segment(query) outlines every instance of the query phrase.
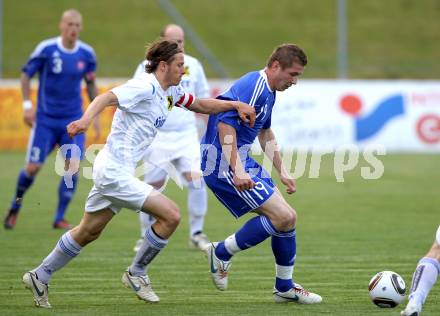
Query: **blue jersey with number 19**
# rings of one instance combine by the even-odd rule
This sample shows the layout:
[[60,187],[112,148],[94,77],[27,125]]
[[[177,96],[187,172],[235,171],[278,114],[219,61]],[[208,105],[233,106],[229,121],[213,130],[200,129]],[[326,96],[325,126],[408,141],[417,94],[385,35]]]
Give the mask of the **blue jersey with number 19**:
[[[262,71],[248,73],[235,82],[230,89],[220,95],[218,99],[241,101],[255,107],[256,115],[255,125],[251,128],[240,120],[236,111],[223,112],[216,115],[210,115],[206,132],[201,142],[202,156],[201,168],[206,183],[218,199],[235,217],[239,217],[248,212],[257,208],[270,198],[274,191],[274,184],[268,173],[256,162],[249,155],[251,146],[260,130],[270,128],[271,124],[271,114],[275,102],[276,92],[271,90],[268,84],[266,73]],[[252,190],[238,191],[233,182],[234,175],[228,163],[222,153],[222,148],[219,138],[218,125],[220,121],[235,128],[236,132],[238,152],[245,170],[249,174],[256,185]]]
[[[216,98],[220,99],[241,101],[255,107],[256,115],[255,126],[251,128],[240,120],[236,111],[223,112],[216,115],[210,115],[206,132],[202,140],[202,148],[208,148],[202,152],[202,170],[205,170],[205,164],[207,163],[211,166],[216,165],[214,172],[218,172],[218,168],[221,160],[221,146],[218,133],[218,123],[223,122],[235,128],[237,135],[237,144],[242,160],[247,159],[249,150],[260,130],[270,128],[272,109],[274,105],[276,96],[276,92],[271,90],[268,84],[266,73],[262,69],[261,71],[251,72],[238,79],[231,87],[231,88]],[[214,146],[218,155],[207,154],[209,150],[208,146]]]
[[78,119],[82,114],[81,80],[86,77],[92,79],[96,68],[96,57],[92,48],[88,45],[78,40],[74,48],[70,49],[64,48],[61,41],[61,37],[54,38],[42,41],[35,49],[27,62],[21,70],[30,77],[32,77],[39,72],[39,82],[37,108],[37,120],[44,119]]

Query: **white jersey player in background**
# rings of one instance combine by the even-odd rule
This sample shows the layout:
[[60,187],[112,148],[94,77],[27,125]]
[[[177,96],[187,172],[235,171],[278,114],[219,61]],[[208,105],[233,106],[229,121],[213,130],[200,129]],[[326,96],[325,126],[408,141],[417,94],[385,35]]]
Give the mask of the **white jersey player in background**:
[[402,316],[419,316],[422,310],[422,307],[431,289],[436,282],[440,273],[440,225],[437,230],[436,237],[432,246],[426,255],[426,256],[419,260],[418,264],[414,273],[408,303],[405,309],[401,313]]
[[159,298],[154,292],[147,274],[147,270],[153,260],[163,249],[180,222],[180,212],[178,206],[171,200],[146,183],[136,178],[134,174],[137,163],[144,157],[146,150],[153,140],[158,130],[164,123],[169,113],[174,106],[184,107],[190,110],[202,113],[215,113],[236,109],[241,119],[253,126],[255,119],[255,109],[244,103],[211,99],[198,99],[185,92],[179,84],[184,72],[184,58],[183,53],[176,42],[163,40],[149,46],[146,57],[150,62],[146,73],[138,79],[133,79],[95,98],[81,118],[70,123],[66,128],[70,137],[85,132],[95,117],[108,106],[118,106],[113,118],[111,130],[106,144],[96,157],[93,167],[93,186],[86,201],[85,212],[79,225],[62,235],[52,252],[43,260],[39,266],[25,273],[23,277],[24,284],[32,293],[37,307],[51,308],[48,299],[48,284],[54,273],[62,268],[78,255],[83,247],[98,238],[110,220],[123,208],[149,213],[156,218],[156,222],[147,230],[143,242],[132,263],[122,275],[122,283],[133,290],[138,298],[150,302],[158,302]]
[[[145,173],[144,180],[158,190],[165,187],[168,178],[172,178],[177,183],[186,186],[188,190],[187,205],[189,221],[189,246],[203,250],[210,244],[207,235],[203,232],[204,220],[207,210],[207,193],[205,184],[201,176],[200,165],[200,145],[195,114],[176,107],[171,113],[148,149],[144,159]],[[199,98],[209,98],[209,86],[201,63],[194,57],[184,54],[184,61],[185,73],[182,78],[181,85],[185,91]],[[179,25],[169,24],[164,27],[160,35],[163,39],[176,41],[184,52],[184,31]],[[142,243],[145,232],[154,222],[154,218],[150,215],[140,212],[141,236],[134,248],[136,252]],[[145,74],[146,60],[137,67],[134,78]]]

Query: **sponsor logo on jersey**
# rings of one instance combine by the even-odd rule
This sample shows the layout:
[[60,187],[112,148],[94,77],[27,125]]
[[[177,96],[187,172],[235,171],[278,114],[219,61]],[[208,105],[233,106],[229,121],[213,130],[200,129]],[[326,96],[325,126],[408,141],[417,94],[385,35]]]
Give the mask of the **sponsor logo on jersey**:
[[85,62],[81,60],[77,62],[77,69],[81,71],[82,70],[85,68]]
[[184,75],[190,75],[189,67],[187,66],[185,66],[184,69]]
[[168,96],[167,98],[168,104],[168,111],[171,111],[173,107],[173,100],[172,96]]
[[162,116],[161,116],[157,118],[154,125],[157,129],[158,128],[162,127],[166,120],[166,118]]

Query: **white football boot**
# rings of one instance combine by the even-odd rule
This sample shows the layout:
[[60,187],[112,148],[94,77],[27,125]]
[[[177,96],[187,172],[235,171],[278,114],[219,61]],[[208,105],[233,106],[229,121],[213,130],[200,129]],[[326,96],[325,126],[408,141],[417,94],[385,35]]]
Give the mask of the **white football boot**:
[[218,241],[213,243],[210,243],[206,249],[206,252],[208,260],[211,277],[217,289],[222,290],[222,291],[227,289],[228,281],[228,272],[231,265],[231,261],[223,261],[216,257],[215,252],[216,246],[218,245]]
[[45,284],[39,281],[35,273],[31,271],[27,271],[23,276],[23,282],[26,288],[32,292],[36,307],[48,308],[52,307],[48,300],[48,285]]
[[151,286],[151,283],[147,275],[143,276],[132,276],[129,272],[129,268],[123,273],[122,278],[122,282],[127,288],[131,288],[135,293],[138,297],[138,298],[147,302],[156,303],[160,301],[159,297],[156,295]]
[[402,311],[401,312],[401,316],[417,316],[421,315],[422,306],[416,303],[415,301],[411,300],[410,300],[407,305],[405,309]]
[[202,233],[197,233],[199,234],[192,235],[189,240],[189,246],[194,249],[198,249],[202,251],[206,251],[207,247],[209,246],[210,242],[206,234]]
[[303,287],[296,283],[293,288],[285,292],[280,292],[274,289],[273,294],[273,298],[276,303],[284,303],[293,302],[301,304],[314,304],[322,302],[322,298],[320,295],[306,291]]

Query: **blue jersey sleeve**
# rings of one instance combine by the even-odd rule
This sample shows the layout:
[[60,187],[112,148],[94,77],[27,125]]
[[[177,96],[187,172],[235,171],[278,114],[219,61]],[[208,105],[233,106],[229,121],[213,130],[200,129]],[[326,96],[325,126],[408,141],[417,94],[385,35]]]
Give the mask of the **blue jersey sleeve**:
[[22,72],[26,73],[31,79],[35,74],[36,73],[42,70],[47,59],[47,55],[46,51],[42,48],[40,43],[35,49],[31,55],[27,62],[22,68]]
[[[218,99],[239,101],[244,103],[251,104],[252,98],[255,92],[256,88],[256,82],[259,77],[258,72],[252,72],[254,73],[249,73],[242,77],[233,84],[230,89],[225,92],[218,97]],[[240,124],[240,120],[237,111],[233,110],[218,114],[218,120],[228,124],[232,126],[237,130]]]
[[235,110],[230,110],[232,111],[223,112],[218,115],[218,121],[220,121],[232,126],[233,127],[236,129],[238,129],[240,121],[238,114]]
[[90,54],[87,65],[85,71],[86,74],[93,73],[96,71],[97,65],[96,57],[94,53],[90,53]]

